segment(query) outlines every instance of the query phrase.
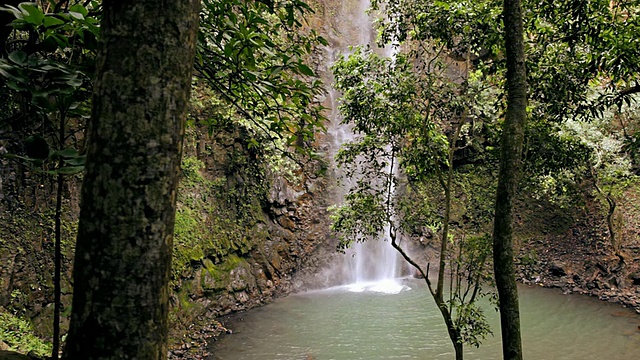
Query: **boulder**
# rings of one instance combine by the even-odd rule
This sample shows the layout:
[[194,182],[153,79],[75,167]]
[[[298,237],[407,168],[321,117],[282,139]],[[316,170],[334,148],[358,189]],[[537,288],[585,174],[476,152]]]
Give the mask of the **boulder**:
[[559,277],[566,276],[567,274],[564,264],[557,262],[553,262],[549,267],[549,272],[550,272],[552,276]]
[[627,287],[628,285],[624,277],[620,276],[616,276],[615,278],[614,276],[613,282],[619,289],[623,289]]

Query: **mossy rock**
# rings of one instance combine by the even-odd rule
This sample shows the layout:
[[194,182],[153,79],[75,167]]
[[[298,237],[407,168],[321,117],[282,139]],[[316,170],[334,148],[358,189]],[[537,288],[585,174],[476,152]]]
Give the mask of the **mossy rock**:
[[225,289],[231,292],[236,291],[243,290],[249,287],[255,287],[255,279],[251,271],[251,267],[246,260],[234,254],[230,254],[222,263],[216,265],[209,259],[203,260],[204,268],[200,275],[200,284],[205,292],[214,292],[221,291]]

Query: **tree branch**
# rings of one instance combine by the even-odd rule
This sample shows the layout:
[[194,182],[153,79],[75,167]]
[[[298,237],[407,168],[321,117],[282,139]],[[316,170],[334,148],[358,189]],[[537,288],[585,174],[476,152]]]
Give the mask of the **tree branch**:
[[640,84],[636,84],[635,86],[628,87],[620,91],[616,97],[616,99],[619,99],[626,96],[631,95],[638,93],[640,93]]

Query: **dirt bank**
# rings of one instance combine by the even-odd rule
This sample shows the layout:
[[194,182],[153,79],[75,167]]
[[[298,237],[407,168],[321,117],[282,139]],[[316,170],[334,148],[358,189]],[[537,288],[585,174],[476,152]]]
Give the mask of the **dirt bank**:
[[527,222],[532,222],[541,232],[520,244],[518,275],[518,280],[526,284],[538,284],[545,287],[560,288],[566,293],[578,293],[596,297],[601,300],[620,304],[633,309],[640,315],[640,228],[634,219],[639,216],[637,206],[637,190],[632,188],[625,195],[618,205],[619,221],[616,231],[620,240],[617,251],[613,247],[600,204],[595,197],[585,196],[583,209],[571,213],[560,209],[551,210],[543,205],[535,214],[528,214],[536,220],[532,221],[523,218],[519,225],[524,229],[528,227]]

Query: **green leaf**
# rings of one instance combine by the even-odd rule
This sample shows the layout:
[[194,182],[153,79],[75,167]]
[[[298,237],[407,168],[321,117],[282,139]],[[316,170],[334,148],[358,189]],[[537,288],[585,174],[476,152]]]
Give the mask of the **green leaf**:
[[58,34],[54,34],[50,37],[54,39],[60,48],[65,48],[69,46],[69,40],[66,36]]
[[23,19],[24,15],[25,15],[22,11],[15,7],[10,5],[5,6],[7,7],[0,7],[0,11],[3,11],[12,13],[16,18],[17,19]]
[[51,16],[48,13],[47,16],[44,17],[43,23],[46,29],[54,26],[65,24],[65,22],[57,17]]
[[26,64],[27,56],[26,52],[22,51],[14,51],[8,55],[9,60],[13,62],[18,65],[24,65]]
[[299,66],[298,67],[299,71],[304,74],[310,76],[314,76],[314,74],[313,70],[306,65],[301,63],[297,65]]
[[66,148],[68,149],[59,150],[51,154],[51,157],[60,156],[68,158],[75,157],[79,156],[79,151],[73,148]]
[[318,35],[317,40],[320,44],[325,46],[329,46],[329,44],[327,40],[323,37]]
[[80,173],[84,171],[84,166],[66,166],[53,171],[58,174],[69,175]]
[[7,82],[7,86],[13,90],[18,91],[27,91],[28,89],[28,88],[15,82]]
[[64,82],[70,86],[74,87],[75,88],[79,87],[83,84],[83,80],[82,79],[77,77],[78,76],[71,76]]
[[71,158],[67,160],[64,160],[65,164],[66,164],[70,166],[84,166],[85,164],[86,156],[76,156],[78,157]]
[[78,13],[85,17],[88,15],[88,11],[83,5],[79,4],[76,4],[72,6],[71,5],[70,12]]
[[44,17],[45,17],[42,11],[35,6],[31,4],[27,3],[23,3],[18,6],[29,14],[23,18],[24,21],[33,25],[38,26],[42,25]]
[[9,71],[13,69],[13,66],[10,65],[5,63],[0,63],[0,75],[2,75],[4,77],[10,77],[11,75]]
[[84,20],[84,16],[80,13],[71,11],[70,10],[69,15],[72,17],[79,20]]
[[42,48],[45,52],[54,52],[58,47],[57,43],[53,37],[49,36],[43,40],[41,44]]
[[227,58],[231,58],[231,56],[233,53],[233,44],[229,42],[225,44],[224,49],[224,54]]

